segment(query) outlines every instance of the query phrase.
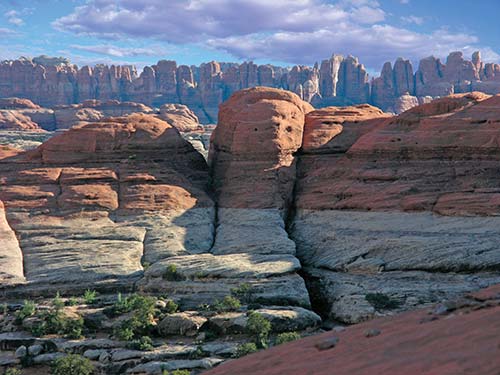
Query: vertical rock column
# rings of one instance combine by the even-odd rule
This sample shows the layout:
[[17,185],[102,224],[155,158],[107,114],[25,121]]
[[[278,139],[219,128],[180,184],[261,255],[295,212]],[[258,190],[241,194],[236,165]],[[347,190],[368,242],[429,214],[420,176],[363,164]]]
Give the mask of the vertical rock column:
[[[295,244],[288,237],[285,227],[284,218],[291,203],[296,171],[296,160],[294,154],[301,146],[305,114],[312,110],[311,106],[292,93],[276,89],[258,87],[238,92],[220,107],[219,124],[213,134],[209,160],[218,206],[218,222],[215,241],[212,253],[218,255],[239,254],[243,257],[248,257],[257,266],[264,259],[269,259],[277,264],[298,262],[295,256]],[[292,270],[285,275],[279,275],[288,279],[287,284],[296,285],[280,297],[284,299],[292,300],[291,293],[301,300],[308,300],[308,295],[302,280]]]
[[24,281],[23,264],[23,256],[17,239],[14,232],[9,225],[6,219],[4,205],[2,201],[0,201],[0,284],[6,284],[15,283]]

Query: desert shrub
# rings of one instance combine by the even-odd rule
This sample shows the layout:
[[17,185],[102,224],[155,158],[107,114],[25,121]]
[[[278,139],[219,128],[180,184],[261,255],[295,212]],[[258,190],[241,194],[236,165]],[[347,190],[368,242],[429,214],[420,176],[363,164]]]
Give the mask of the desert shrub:
[[164,302],[166,302],[166,307],[165,305],[164,311],[169,314],[170,314],[174,313],[178,311],[178,307],[179,307],[175,302],[171,300],[168,300]]
[[116,328],[114,332],[114,336],[121,340],[129,341],[135,339],[140,339],[141,336],[147,336],[150,332],[153,326],[155,318],[159,311],[155,308],[156,303],[156,299],[153,297],[134,294],[126,298],[119,297],[112,309],[114,315],[133,312],[130,318],[123,321],[120,327]]
[[9,368],[5,371],[5,375],[20,375],[22,374],[21,370],[17,369],[19,368],[15,368],[11,367],[13,368]]
[[141,311],[147,314],[154,314],[155,310],[156,298],[149,296],[145,296],[137,294],[133,294],[124,298],[121,293],[119,293],[116,301],[112,307],[110,312],[115,316],[120,315],[134,311]]
[[178,369],[173,371],[172,370],[171,375],[189,375],[192,373],[188,370],[184,369],[180,370],[182,369]]
[[185,369],[181,370],[180,369],[174,370],[171,372],[170,372],[165,369],[163,369],[161,374],[164,375],[190,375],[191,373],[190,371]]
[[77,298],[73,296],[74,297],[70,297],[67,301],[66,304],[69,306],[76,306],[80,303],[79,302],[78,298]]
[[239,309],[240,309],[241,305],[240,301],[236,298],[232,296],[225,296],[223,300],[221,301],[215,301],[215,302],[212,306],[213,309],[218,312],[224,312],[235,311]]
[[52,368],[52,375],[90,375],[94,372],[94,368],[89,359],[79,355],[72,354],[64,357],[59,358],[54,361]]
[[67,338],[72,339],[78,339],[82,337],[83,336],[84,322],[83,318],[81,317],[80,317],[72,319],[68,318],[63,319],[63,323],[62,332]]
[[59,310],[63,309],[65,304],[64,305],[64,301],[61,298],[59,292],[57,292],[57,293],[53,300],[52,301],[52,307],[53,305],[54,309]]
[[254,336],[255,343],[259,349],[267,348],[268,344],[267,343],[269,334],[271,330],[271,322],[262,315],[254,311],[249,314],[246,329],[249,334]]
[[94,290],[87,289],[84,293],[83,298],[85,304],[90,305],[94,304],[96,300],[97,292]]
[[71,318],[65,315],[62,310],[64,304],[60,298],[61,297],[55,297],[60,299],[53,302],[53,306],[50,310],[43,311],[36,316],[41,320],[33,325],[31,329],[32,334],[36,336],[42,336],[48,334],[56,334],[63,335],[71,339],[78,339],[82,337],[84,326],[84,321],[82,317]]
[[18,311],[16,315],[16,319],[20,322],[21,322],[25,319],[32,316],[36,313],[36,305],[33,301],[25,300],[22,308]]
[[119,327],[115,328],[113,332],[113,336],[117,339],[123,341],[131,341],[134,339],[135,335],[134,330],[130,327],[128,326],[126,322],[123,322]]
[[365,299],[376,309],[380,310],[387,309],[395,309],[400,306],[400,302],[396,299],[390,297],[382,293],[370,293],[365,295]]
[[244,283],[235,288],[231,289],[231,294],[236,297],[240,300],[246,303],[249,303],[253,298],[254,291],[252,285],[248,283]]
[[239,358],[258,351],[258,349],[255,343],[251,342],[253,343],[247,343],[239,345],[237,348],[235,355],[236,358]]
[[276,345],[279,345],[297,340],[301,338],[300,334],[296,332],[284,332],[286,333],[281,333],[277,335],[275,342]]
[[173,264],[169,264],[166,268],[165,272],[162,277],[166,280],[171,281],[181,281],[185,279],[185,277],[178,271],[177,266],[178,265]]
[[154,349],[153,343],[152,339],[148,336],[143,336],[138,339],[132,341],[128,346],[130,348],[136,350],[149,351]]

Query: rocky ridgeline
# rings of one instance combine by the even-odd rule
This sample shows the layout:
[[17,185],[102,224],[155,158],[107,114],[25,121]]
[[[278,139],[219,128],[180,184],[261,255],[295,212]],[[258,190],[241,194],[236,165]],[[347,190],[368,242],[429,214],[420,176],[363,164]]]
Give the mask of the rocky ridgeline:
[[500,92],[500,65],[482,62],[479,52],[475,53],[470,61],[464,59],[460,51],[449,54],[445,65],[434,56],[421,60],[416,72],[408,60],[398,59],[393,66],[389,63],[385,64],[379,77],[371,81],[363,65],[353,56],[344,57],[336,55],[313,66],[297,66],[285,68],[268,65],[257,65],[249,61],[241,64],[212,62],[195,66],[177,65],[175,61],[161,60],[156,65],[145,67],[139,76],[133,66],[113,66],[77,67],[64,60],[42,59],[5,61],[0,64],[0,97],[20,97],[29,99],[45,107],[80,103],[90,99],[129,101],[137,102],[156,107],[166,103],[178,103],[186,105],[194,111],[203,124],[213,123],[217,121],[218,106],[238,90],[258,86],[281,88],[294,92],[302,99],[318,107],[370,103],[386,111],[400,113],[413,106],[428,102],[433,98],[458,93],[477,91],[495,94]]
[[130,102],[120,102],[116,100],[110,100],[102,102],[97,100],[87,100],[80,104],[62,105],[51,108],[43,108],[26,99],[13,98],[0,99],[0,130],[25,131],[47,131],[66,130],[76,125],[93,122],[98,122],[106,118],[124,116],[136,113],[150,114],[169,123],[182,132],[191,132],[203,130],[197,117],[187,106],[179,104],[165,104],[156,110],[140,103]]
[[[195,373],[254,348],[240,345],[253,337],[256,316],[271,322],[270,332],[257,334],[257,343],[284,331],[292,338],[316,330],[323,320],[323,328],[359,322],[458,298],[473,290],[500,283],[498,160],[500,111],[500,97],[476,93],[454,95],[412,109],[395,117],[367,104],[348,107],[329,107],[317,110],[294,93],[262,87],[239,91],[221,106],[207,162],[174,126],[151,114],[138,113],[79,125],[50,139],[34,151],[24,152],[5,147],[0,150],[0,232],[6,246],[0,247],[0,294],[7,305],[3,318],[4,330],[19,331],[11,312],[20,315],[19,298],[39,298],[39,311],[52,310],[46,299],[60,292],[72,305],[70,296],[82,295],[87,288],[102,292],[100,311],[121,300],[111,293],[132,291],[154,296],[160,313],[151,315],[153,347],[135,343],[145,350],[130,352],[125,343],[94,344],[88,339],[73,344],[63,340],[55,346],[29,336],[24,344],[15,333],[0,338],[0,345],[8,350],[0,363],[6,365],[29,359],[40,365],[71,352],[83,353],[104,373],[161,373],[161,367],[187,369]],[[104,326],[86,326],[83,334],[122,337],[115,329],[131,312],[120,315],[97,315]],[[82,306],[76,316],[89,316],[89,307]],[[30,346],[41,344],[43,350],[30,355]],[[180,311],[169,311],[172,300]],[[74,317],[71,305],[64,312]],[[29,320],[20,327],[29,330]]]
[[97,100],[88,100],[80,104],[62,105],[51,108],[43,108],[26,99],[14,98],[0,99],[0,145],[9,145],[26,150],[35,148],[52,136],[54,131],[61,131],[66,130],[74,126],[99,122],[109,117],[126,116],[137,113],[148,114],[165,121],[176,128],[206,157],[208,152],[209,140],[212,129],[210,126],[201,126],[198,117],[187,106],[180,104],[166,104],[154,109],[143,104],[131,102],[120,102],[116,100],[110,100],[102,102]]

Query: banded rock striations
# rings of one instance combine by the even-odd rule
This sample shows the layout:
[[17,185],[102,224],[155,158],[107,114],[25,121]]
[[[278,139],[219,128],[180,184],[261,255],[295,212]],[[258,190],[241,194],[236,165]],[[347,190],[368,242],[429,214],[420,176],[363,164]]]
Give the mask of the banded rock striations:
[[[113,278],[134,278],[142,271],[141,258],[148,260],[164,257],[157,249],[169,242],[170,251],[176,253],[188,251],[183,244],[187,236],[198,236],[191,240],[193,248],[200,249],[211,244],[213,204],[205,191],[207,172],[205,161],[179,133],[175,128],[160,120],[144,114],[136,114],[127,117],[111,118],[98,123],[74,127],[65,133],[51,138],[36,150],[14,156],[8,154],[0,161],[1,177],[0,199],[6,206],[8,220],[19,238],[24,257],[24,273],[29,287],[47,289],[47,284],[54,283],[61,290]],[[186,234],[184,229],[176,225],[176,220],[190,220],[184,212],[191,209],[199,230]]]

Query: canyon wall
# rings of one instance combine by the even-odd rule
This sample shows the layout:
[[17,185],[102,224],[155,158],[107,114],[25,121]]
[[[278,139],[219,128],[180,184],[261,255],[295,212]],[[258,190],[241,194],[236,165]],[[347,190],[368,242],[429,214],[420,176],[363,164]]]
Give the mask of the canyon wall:
[[152,66],[147,66],[139,75],[133,66],[113,66],[78,67],[65,61],[44,59],[5,61],[0,64],[0,97],[14,97],[27,98],[44,107],[80,103],[89,99],[132,101],[156,107],[166,103],[185,104],[195,112],[202,124],[217,122],[218,106],[236,91],[250,87],[261,86],[286,89],[295,93],[302,99],[318,107],[370,103],[386,111],[399,113],[413,106],[427,102],[434,97],[477,90],[492,94],[500,92],[500,65],[482,62],[478,52],[473,55],[471,61],[465,60],[459,51],[449,55],[445,64],[435,57],[424,58],[415,72],[409,60],[398,59],[393,66],[390,62],[385,64],[379,77],[370,82],[366,69],[356,58],[336,55],[313,66],[297,66],[286,68],[269,65],[257,65],[252,62],[245,62],[241,64],[211,62],[195,66],[179,65],[174,61],[163,60]]

